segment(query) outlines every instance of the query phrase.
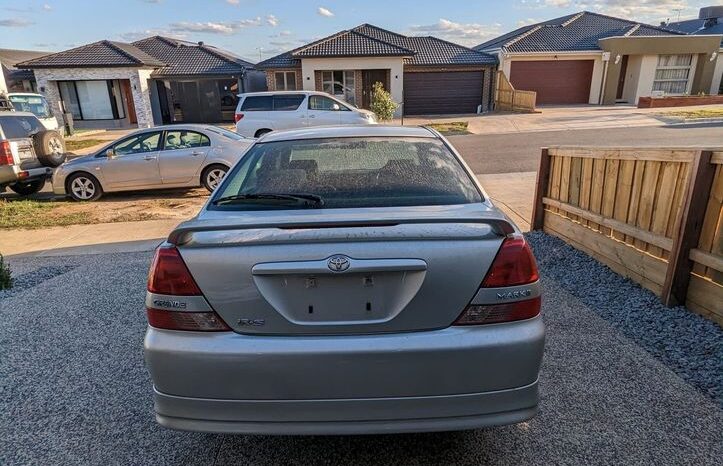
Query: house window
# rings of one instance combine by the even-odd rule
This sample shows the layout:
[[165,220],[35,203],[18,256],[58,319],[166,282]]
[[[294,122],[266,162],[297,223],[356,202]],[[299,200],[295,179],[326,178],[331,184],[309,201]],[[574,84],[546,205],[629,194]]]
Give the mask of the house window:
[[121,95],[121,88],[119,80],[88,80],[86,81],[59,81],[58,85],[65,111],[71,113],[75,120],[100,120],[121,119],[125,117],[124,107]]
[[355,98],[355,71],[322,71],[322,90],[353,105],[356,105]]
[[688,54],[682,55],[659,55],[652,91],[662,91],[668,94],[685,94],[688,89],[688,84],[691,73],[693,59],[693,55]]
[[282,91],[285,90],[297,90],[296,83],[296,73],[292,71],[290,72],[275,72],[275,84],[276,90]]

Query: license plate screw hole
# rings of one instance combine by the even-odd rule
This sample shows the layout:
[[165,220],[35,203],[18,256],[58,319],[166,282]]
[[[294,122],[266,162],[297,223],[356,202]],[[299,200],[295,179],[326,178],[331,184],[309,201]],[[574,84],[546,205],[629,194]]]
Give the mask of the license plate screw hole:
[[314,310],[314,308],[311,304],[309,307],[308,305],[308,312],[309,314],[313,314]]
[[371,304],[372,303],[368,302],[366,304],[366,309],[367,311],[371,311],[372,309]]

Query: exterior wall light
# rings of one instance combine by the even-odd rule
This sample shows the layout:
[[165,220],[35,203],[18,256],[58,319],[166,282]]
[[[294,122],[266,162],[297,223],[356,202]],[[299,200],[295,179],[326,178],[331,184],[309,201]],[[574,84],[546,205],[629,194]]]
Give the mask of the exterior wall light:
[[710,60],[711,62],[715,61],[718,55],[718,52],[715,51],[711,53],[711,57]]
[[617,54],[615,58],[615,62],[614,62],[616,65],[619,64],[622,58],[623,57],[619,54]]

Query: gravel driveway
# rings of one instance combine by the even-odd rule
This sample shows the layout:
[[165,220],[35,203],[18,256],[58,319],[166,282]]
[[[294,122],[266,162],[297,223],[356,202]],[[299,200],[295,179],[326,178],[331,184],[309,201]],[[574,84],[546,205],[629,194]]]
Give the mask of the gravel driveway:
[[[579,286],[589,279],[616,287],[613,294],[636,300],[650,299],[648,293],[626,280],[615,280],[611,271],[591,263],[559,242],[534,234],[531,238],[541,264],[545,296],[543,310],[548,329],[548,340],[541,378],[541,414],[532,421],[515,426],[454,433],[349,437],[260,437],[184,433],[162,429],[153,421],[150,385],[143,363],[141,346],[145,325],[142,299],[150,253],[21,259],[10,260],[19,282],[16,290],[0,295],[0,465],[35,464],[331,464],[699,464],[719,464],[723,454],[723,410],[714,398],[718,392],[700,386],[691,375],[660,356],[677,347],[670,337],[657,359],[648,344],[626,329],[612,307],[622,305],[612,298],[586,296],[600,290]],[[713,343],[705,357],[720,358],[721,328],[701,326]],[[665,324],[685,323],[689,316],[672,312]],[[673,358],[678,366],[690,363],[686,358]],[[573,274],[561,274],[561,266],[569,268]],[[694,375],[709,366],[690,370]]]

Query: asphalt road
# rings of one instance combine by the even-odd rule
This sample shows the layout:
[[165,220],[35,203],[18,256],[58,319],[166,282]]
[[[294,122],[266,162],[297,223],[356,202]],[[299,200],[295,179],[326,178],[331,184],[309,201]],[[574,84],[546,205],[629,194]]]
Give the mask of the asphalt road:
[[556,131],[506,134],[453,136],[449,138],[476,174],[488,174],[537,171],[541,147],[557,145],[633,146],[698,146],[712,145],[723,146],[723,123],[709,124],[677,125],[654,127],[609,128],[597,130]]
[[[31,464],[84,464],[163,465],[167,464],[354,465],[608,464],[718,464],[723,454],[723,410],[713,400],[691,386],[573,295],[563,280],[552,279],[548,267],[564,267],[578,271],[566,276],[566,280],[587,276],[590,267],[570,253],[536,250],[538,255],[556,259],[541,262],[544,296],[543,314],[549,332],[542,372],[540,414],[533,420],[519,425],[463,432],[434,434],[326,437],[277,437],[216,435],[169,431],[158,426],[153,419],[150,381],[143,363],[142,340],[146,324],[143,308],[145,282],[150,253],[10,259],[18,281],[17,288],[0,296],[0,464],[9,466]],[[626,280],[620,280],[614,295],[637,300],[645,291]],[[597,280],[610,271],[600,266],[593,272]]]

